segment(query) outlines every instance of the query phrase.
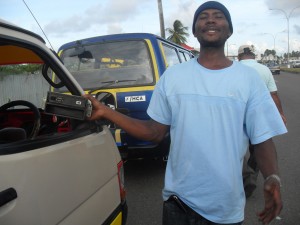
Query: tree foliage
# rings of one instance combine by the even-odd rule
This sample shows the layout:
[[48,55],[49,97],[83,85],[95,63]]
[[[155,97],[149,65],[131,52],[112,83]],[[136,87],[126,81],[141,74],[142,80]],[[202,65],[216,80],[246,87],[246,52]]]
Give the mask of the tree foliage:
[[188,27],[185,27],[180,20],[175,20],[173,24],[173,28],[166,28],[166,31],[171,35],[167,37],[167,39],[177,44],[182,45],[180,44],[185,44],[187,41],[187,37],[190,35],[186,32],[188,31]]
[[[300,51],[292,51],[291,53],[290,51],[289,57],[291,57],[300,58]],[[286,52],[285,54],[284,52],[284,56],[286,59],[288,54]]]
[[5,73],[23,74],[25,73],[30,74],[32,74],[36,72],[41,70],[42,66],[41,64],[22,64],[20,65],[10,65],[0,66],[0,72]]
[[271,55],[276,56],[276,52],[277,51],[273,50],[266,49],[264,53],[264,56],[268,56]]
[[[271,55],[276,56],[276,54],[277,54],[275,50],[272,50],[266,49],[263,55],[262,54],[262,58],[263,56],[267,56]],[[300,51],[293,51],[289,53],[289,57],[291,58],[292,57],[296,58],[300,58]],[[283,58],[287,58],[288,54],[286,53],[284,53],[283,56]]]

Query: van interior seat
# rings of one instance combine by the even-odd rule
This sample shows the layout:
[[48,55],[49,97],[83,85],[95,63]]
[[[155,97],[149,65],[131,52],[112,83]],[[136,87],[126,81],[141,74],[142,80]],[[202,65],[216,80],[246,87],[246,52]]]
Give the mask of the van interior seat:
[[0,143],[10,143],[18,141],[25,140],[27,139],[27,135],[25,130],[22,128],[8,127],[0,130]]

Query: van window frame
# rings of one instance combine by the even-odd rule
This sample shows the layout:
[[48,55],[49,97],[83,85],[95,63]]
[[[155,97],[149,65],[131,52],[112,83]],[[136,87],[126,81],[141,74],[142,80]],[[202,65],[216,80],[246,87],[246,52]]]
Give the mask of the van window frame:
[[180,56],[182,56],[184,60],[181,62],[188,61],[190,58],[191,57],[187,58],[186,52],[181,49],[179,50]]

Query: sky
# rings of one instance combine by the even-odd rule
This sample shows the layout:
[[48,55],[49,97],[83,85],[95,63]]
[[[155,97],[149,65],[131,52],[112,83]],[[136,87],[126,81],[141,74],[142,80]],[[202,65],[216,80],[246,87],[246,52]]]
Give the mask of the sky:
[[[81,1],[69,0],[55,0],[47,1],[35,0],[0,0],[0,18],[8,21],[38,34],[51,43],[47,42],[48,47],[52,46],[56,52],[60,46],[68,42],[90,37],[119,33],[145,32],[160,35],[160,27],[157,0],[85,0]],[[273,50],[274,46],[278,56],[288,52],[288,20],[289,22],[289,34],[290,52],[295,51],[300,51],[300,0],[218,0],[227,7],[231,15],[233,26],[233,34],[228,40],[225,46],[225,53],[229,55],[236,55],[240,45],[247,44],[254,45],[258,55],[263,54],[266,49]],[[174,20],[180,20],[188,29],[189,36],[187,44],[195,48],[199,48],[199,44],[192,33],[192,23],[195,10],[205,1],[201,0],[162,0],[165,28],[172,28]],[[24,1],[30,9],[34,16],[33,17],[25,5]],[[40,25],[47,37],[42,32],[39,26]],[[166,31],[166,36],[170,35]],[[35,17],[39,24],[35,21]]]

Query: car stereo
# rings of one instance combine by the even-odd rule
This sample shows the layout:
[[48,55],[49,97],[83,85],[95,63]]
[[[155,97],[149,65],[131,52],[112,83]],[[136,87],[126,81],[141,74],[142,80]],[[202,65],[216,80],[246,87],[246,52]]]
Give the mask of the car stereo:
[[48,91],[47,96],[45,103],[45,107],[44,109],[46,114],[51,114],[53,115],[82,120],[86,119],[86,117],[90,117],[92,112],[92,105],[90,101],[82,96],[78,96],[72,95],[53,92]]

